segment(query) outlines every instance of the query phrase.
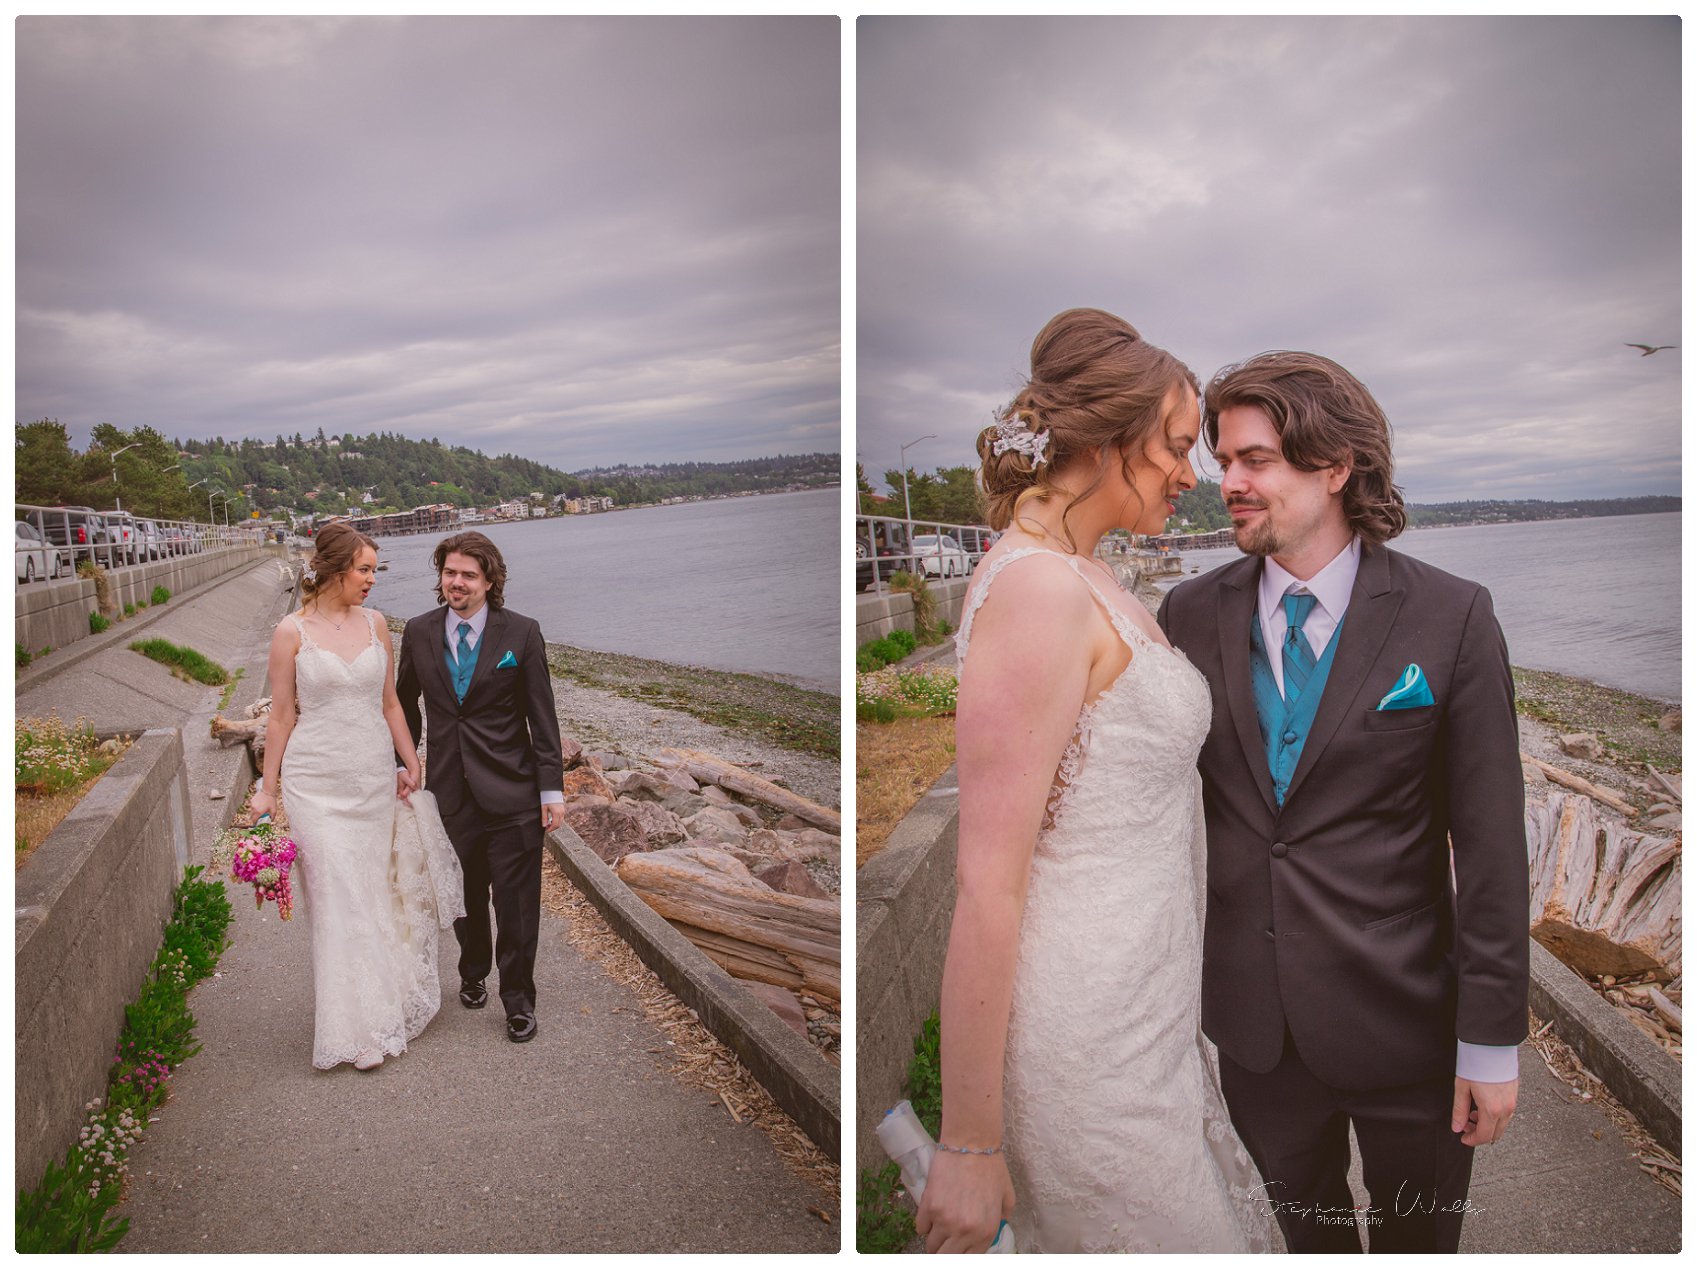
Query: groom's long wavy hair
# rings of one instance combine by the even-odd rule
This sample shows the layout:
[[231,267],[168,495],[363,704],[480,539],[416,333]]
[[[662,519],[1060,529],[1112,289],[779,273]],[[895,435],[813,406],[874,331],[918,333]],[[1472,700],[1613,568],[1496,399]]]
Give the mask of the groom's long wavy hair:
[[1407,513],[1401,492],[1393,484],[1394,467],[1389,420],[1366,387],[1340,364],[1310,352],[1272,351],[1218,371],[1204,394],[1203,430],[1210,452],[1218,446],[1220,412],[1238,406],[1260,406],[1279,435],[1281,455],[1298,470],[1313,472],[1343,462],[1352,470],[1342,492],[1345,515],[1356,535],[1377,545],[1397,536],[1407,527]]
[[434,550],[433,567],[437,577],[436,594],[439,601],[445,605],[448,601],[439,579],[447,557],[451,553],[464,554],[476,560],[489,585],[485,603],[492,609],[497,610],[504,608],[504,585],[507,575],[503,557],[494,543],[482,533],[475,531],[465,531],[442,540]]

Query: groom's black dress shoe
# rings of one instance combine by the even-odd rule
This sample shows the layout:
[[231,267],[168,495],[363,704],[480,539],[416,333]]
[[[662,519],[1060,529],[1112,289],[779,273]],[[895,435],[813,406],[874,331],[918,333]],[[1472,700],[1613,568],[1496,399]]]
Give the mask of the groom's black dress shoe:
[[481,1009],[487,1004],[487,992],[483,982],[468,982],[462,980],[459,996],[462,1006],[468,1009]]
[[534,1016],[530,1014],[517,1014],[508,1017],[506,1021],[508,1039],[518,1044],[531,1040],[537,1032],[537,1025]]

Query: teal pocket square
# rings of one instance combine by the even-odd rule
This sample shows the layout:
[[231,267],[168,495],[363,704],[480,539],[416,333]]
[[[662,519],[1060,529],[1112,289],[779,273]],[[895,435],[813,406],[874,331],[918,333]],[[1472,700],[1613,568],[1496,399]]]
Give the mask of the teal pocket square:
[[516,668],[517,663],[513,653],[510,651],[505,652],[501,659],[496,666],[497,669]]
[[1420,667],[1416,664],[1410,664],[1405,670],[1394,688],[1378,703],[1377,710],[1407,709],[1435,704],[1435,699]]

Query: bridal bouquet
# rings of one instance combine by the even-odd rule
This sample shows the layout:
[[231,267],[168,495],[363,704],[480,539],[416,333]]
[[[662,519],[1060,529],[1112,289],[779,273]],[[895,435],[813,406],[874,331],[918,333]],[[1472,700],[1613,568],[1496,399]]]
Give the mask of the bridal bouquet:
[[289,874],[297,852],[296,843],[267,819],[241,831],[232,846],[231,877],[237,881],[254,885],[256,908],[262,908],[268,898],[276,902],[280,919],[287,921],[292,917],[292,893]]

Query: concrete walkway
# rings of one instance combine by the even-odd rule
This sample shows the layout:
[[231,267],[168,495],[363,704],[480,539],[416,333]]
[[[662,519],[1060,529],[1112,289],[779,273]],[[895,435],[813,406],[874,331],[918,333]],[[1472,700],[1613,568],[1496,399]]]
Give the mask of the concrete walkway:
[[[311,1068],[312,994],[309,926],[255,911],[242,888],[229,887],[236,914],[218,975],[197,987],[190,1000],[203,1049],[173,1076],[173,1095],[130,1158],[130,1193],[118,1212],[132,1223],[120,1250],[130,1252],[575,1252],[608,1251],[835,1252],[842,1234],[808,1210],[830,1206],[822,1193],[789,1170],[757,1127],[734,1123],[719,1100],[666,1074],[668,1042],[631,993],[570,947],[562,919],[543,909],[537,970],[539,1035],[526,1046],[507,1042],[499,1004],[472,1013],[457,1005],[454,940],[446,933],[439,961],[446,1004],[408,1052],[369,1073]],[[182,727],[195,810],[194,858],[202,863],[248,777],[244,750],[218,750],[207,737],[219,690],[186,684],[127,648],[127,638],[18,693],[17,713],[88,717],[98,728]],[[247,671],[229,713],[262,694],[268,633],[288,606],[276,561],[267,561],[164,611],[145,630]]]

